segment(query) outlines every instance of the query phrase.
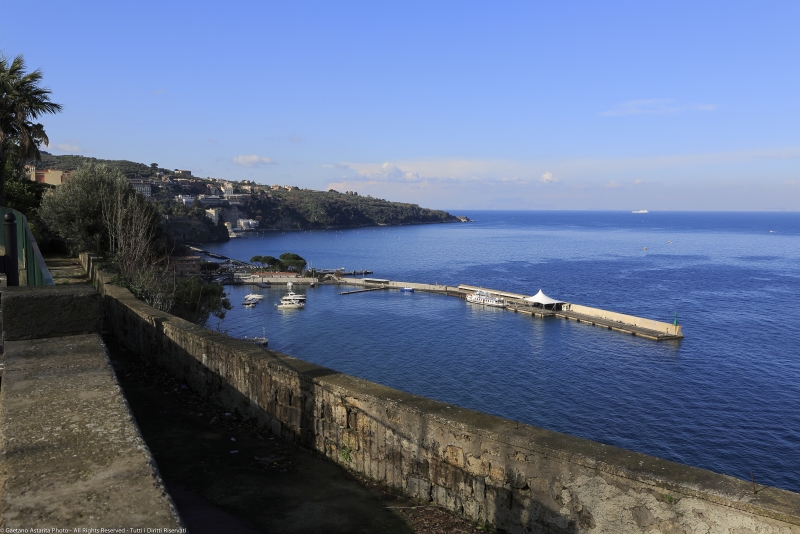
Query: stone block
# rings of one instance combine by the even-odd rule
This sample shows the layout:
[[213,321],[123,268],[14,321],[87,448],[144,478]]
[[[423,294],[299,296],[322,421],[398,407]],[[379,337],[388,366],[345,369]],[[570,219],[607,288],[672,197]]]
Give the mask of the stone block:
[[74,285],[9,287],[3,289],[0,299],[3,321],[3,337],[5,341],[46,338],[95,333],[101,332],[103,318],[101,296],[92,286],[81,284]]
[[444,458],[446,462],[452,465],[462,468],[464,467],[464,457],[463,450],[459,447],[448,445],[445,449],[444,454]]
[[428,481],[419,477],[409,476],[407,480],[406,491],[412,496],[426,503],[431,500],[431,483]]

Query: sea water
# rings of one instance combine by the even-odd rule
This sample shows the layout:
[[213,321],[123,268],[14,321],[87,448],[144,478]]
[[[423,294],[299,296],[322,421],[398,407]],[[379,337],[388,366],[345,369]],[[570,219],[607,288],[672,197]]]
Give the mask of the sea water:
[[[756,482],[800,492],[800,213],[572,212],[458,211],[475,221],[468,223],[291,232],[259,232],[205,248],[245,262],[255,255],[300,254],[316,268],[371,269],[374,277],[413,282],[475,285],[533,295],[540,289],[553,298],[667,322],[679,319],[685,339],[658,342],[556,318],[539,318],[468,304],[461,299],[432,294],[385,291],[340,295],[348,287],[295,288],[308,296],[306,309],[283,311],[274,308],[286,288],[257,289],[251,286],[226,286],[234,307],[222,322],[212,318],[208,325],[238,337],[267,335],[270,348],[343,372],[412,393],[510,419],[746,479],[752,470]],[[241,307],[243,295],[256,290],[267,297],[254,310]]]

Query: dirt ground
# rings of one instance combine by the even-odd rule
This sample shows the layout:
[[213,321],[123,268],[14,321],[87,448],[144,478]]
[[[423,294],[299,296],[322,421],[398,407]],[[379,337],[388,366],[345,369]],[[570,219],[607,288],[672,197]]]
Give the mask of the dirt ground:
[[421,505],[373,482],[361,479],[320,455],[292,446],[206,401],[164,372],[122,348],[114,338],[105,336],[115,371],[146,442],[153,454],[168,490],[189,530],[193,534],[216,533],[387,533],[457,534],[484,532],[483,528],[460,519],[440,508]]

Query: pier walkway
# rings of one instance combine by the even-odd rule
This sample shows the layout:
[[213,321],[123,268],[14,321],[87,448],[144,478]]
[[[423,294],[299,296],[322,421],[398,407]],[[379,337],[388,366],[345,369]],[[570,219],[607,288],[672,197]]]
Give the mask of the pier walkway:
[[679,339],[683,338],[682,327],[677,325],[566,302],[557,304],[551,308],[538,307],[525,300],[529,295],[463,284],[456,287],[436,284],[425,284],[384,280],[379,287],[370,283],[369,279],[340,278],[339,283],[365,287],[354,291],[343,292],[340,294],[351,294],[380,289],[399,289],[410,286],[416,290],[437,293],[465,298],[467,294],[478,291],[482,291],[507,300],[505,308],[510,311],[538,317],[557,317],[658,341]]

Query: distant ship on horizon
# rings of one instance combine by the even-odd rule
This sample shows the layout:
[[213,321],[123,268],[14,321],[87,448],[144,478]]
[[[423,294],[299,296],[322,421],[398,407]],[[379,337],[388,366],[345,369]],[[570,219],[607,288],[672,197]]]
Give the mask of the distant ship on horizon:
[[635,214],[644,214],[649,213],[649,211],[645,209],[646,210],[633,210],[632,213]]

